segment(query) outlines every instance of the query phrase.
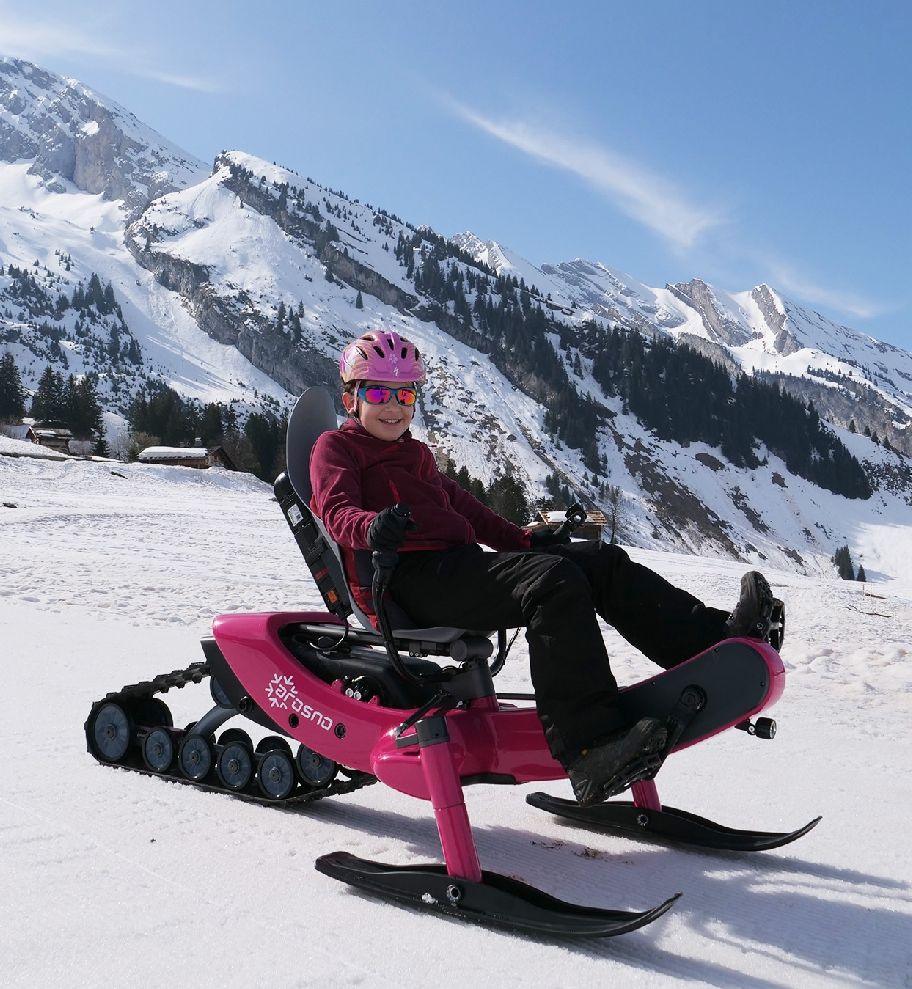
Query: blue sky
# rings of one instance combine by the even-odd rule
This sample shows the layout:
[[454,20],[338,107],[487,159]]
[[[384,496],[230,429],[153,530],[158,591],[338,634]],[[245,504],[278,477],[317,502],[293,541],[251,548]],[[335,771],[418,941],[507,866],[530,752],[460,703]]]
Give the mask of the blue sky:
[[39,12],[0,0],[0,54],[18,55],[80,80],[121,103],[180,146],[209,162],[223,147],[244,149],[447,235],[467,229],[506,245],[537,264],[581,257],[602,261],[654,286],[698,276],[732,292],[766,281],[797,301],[886,341],[912,350],[912,4],[901,2],[739,2],[487,2],[220,2],[96,3],[43,0]]

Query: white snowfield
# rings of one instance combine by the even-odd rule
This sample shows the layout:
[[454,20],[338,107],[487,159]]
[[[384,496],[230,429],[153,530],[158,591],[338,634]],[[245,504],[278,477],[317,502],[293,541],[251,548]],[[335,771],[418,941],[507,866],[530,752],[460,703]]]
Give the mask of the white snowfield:
[[[99,765],[86,751],[82,727],[92,702],[115,689],[202,658],[198,641],[219,611],[318,608],[319,598],[267,485],[243,475],[183,468],[0,457],[0,733],[0,956],[5,987],[158,986],[239,987],[457,985],[667,987],[908,987],[912,982],[912,859],[909,839],[912,690],[912,580],[877,581],[864,588],[832,578],[768,571],[773,588],[787,601],[786,693],[773,713],[781,729],[773,742],[732,731],[671,758],[657,780],[664,802],[733,826],[789,831],[822,813],[822,824],[795,844],[764,854],[711,854],[640,843],[574,828],[526,805],[524,795],[535,788],[569,796],[567,782],[519,787],[472,786],[466,794],[483,867],[522,879],[566,900],[619,909],[646,909],[683,890],[673,910],[647,928],[610,940],[531,939],[402,909],[359,894],[313,870],[315,857],[337,849],[393,863],[440,861],[439,845],[430,806],[378,785],[294,811],[278,810]],[[743,564],[637,550],[632,554],[716,606],[734,602]],[[655,670],[606,627],[614,669],[624,683]],[[197,719],[210,703],[205,685],[167,693],[176,725]],[[528,689],[528,655],[520,637],[499,680],[501,689]],[[896,558],[909,559],[909,528],[891,533]]]

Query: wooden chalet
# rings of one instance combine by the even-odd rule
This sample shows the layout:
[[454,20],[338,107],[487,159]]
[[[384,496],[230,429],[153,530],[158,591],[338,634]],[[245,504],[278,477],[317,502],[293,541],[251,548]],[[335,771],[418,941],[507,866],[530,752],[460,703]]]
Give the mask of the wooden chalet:
[[39,423],[34,424],[31,429],[35,437],[34,442],[53,451],[64,454],[70,454],[69,446],[74,437],[70,429],[64,426],[53,423]]
[[211,448],[197,447],[188,448],[155,446],[146,448],[140,453],[137,459],[142,463],[189,467],[199,469],[207,469],[211,467],[219,467],[229,470],[237,469],[229,454],[220,446]]

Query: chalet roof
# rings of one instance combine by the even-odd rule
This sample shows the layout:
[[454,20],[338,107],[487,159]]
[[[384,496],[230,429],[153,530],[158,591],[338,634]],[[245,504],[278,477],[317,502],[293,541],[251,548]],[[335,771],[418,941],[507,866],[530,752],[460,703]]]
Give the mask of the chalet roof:
[[61,427],[33,426],[31,431],[39,438],[49,438],[70,439],[74,436],[70,429]]
[[[557,509],[548,511],[540,511],[539,514],[542,521],[554,525],[562,523],[566,517],[566,509]],[[587,509],[587,524],[606,525],[608,520],[602,511],[593,509]]]
[[138,456],[139,461],[160,460],[190,460],[195,459],[206,460],[208,456],[207,448],[180,448],[159,446],[145,448]]

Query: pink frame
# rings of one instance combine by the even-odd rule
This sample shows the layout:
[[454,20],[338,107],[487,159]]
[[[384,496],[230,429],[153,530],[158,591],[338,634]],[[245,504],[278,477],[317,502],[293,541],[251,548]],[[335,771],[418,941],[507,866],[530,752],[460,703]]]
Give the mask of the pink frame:
[[[411,712],[354,700],[344,694],[342,681],[326,684],[300,664],[282,644],[278,631],[291,624],[340,624],[334,615],[323,613],[222,614],[213,621],[213,633],[232,670],[256,704],[297,741],[348,767],[371,773],[396,790],[431,801],[449,874],[478,882],[482,878],[464,800],[462,778],[489,775],[512,777],[518,783],[564,779],[565,771],[550,754],[534,706],[516,707],[485,699],[462,710],[448,711],[445,716],[449,740],[420,748],[417,743],[400,748],[394,731]],[[778,653],[771,646],[749,638],[740,640],[764,658],[769,672],[769,691],[757,706],[737,719],[750,718],[777,701],[784,689],[784,668]],[[648,809],[662,809],[654,782],[633,784],[634,804]],[[691,745],[732,726],[735,721],[686,744]]]

